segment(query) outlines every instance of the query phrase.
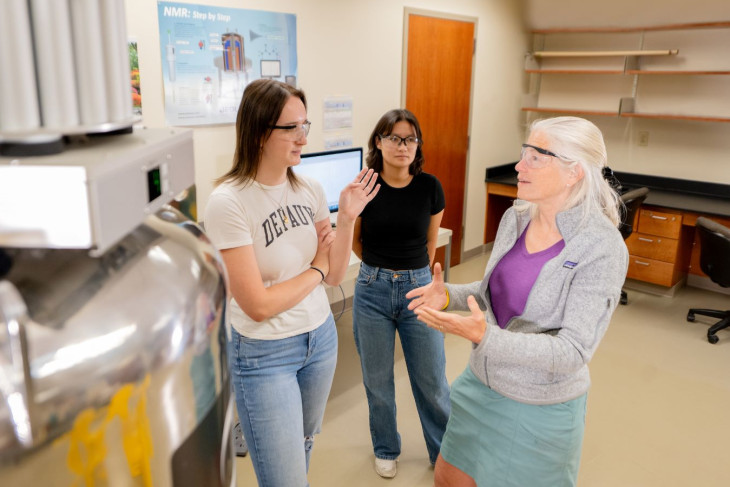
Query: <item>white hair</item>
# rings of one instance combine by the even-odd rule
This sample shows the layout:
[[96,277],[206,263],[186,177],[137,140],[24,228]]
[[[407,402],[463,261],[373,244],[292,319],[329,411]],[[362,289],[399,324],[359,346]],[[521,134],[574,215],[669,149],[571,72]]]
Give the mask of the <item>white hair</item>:
[[[568,209],[585,202],[583,218],[587,218],[595,209],[606,215],[617,227],[620,221],[619,207],[621,203],[619,196],[603,177],[603,168],[607,166],[607,154],[604,140],[601,131],[591,122],[582,118],[568,116],[536,120],[531,124],[530,133],[540,133],[551,141],[550,149],[559,156],[558,161],[567,169],[580,165],[584,175],[572,188],[563,208]],[[532,216],[538,210],[534,203],[524,202],[518,205],[519,210],[529,209]]]

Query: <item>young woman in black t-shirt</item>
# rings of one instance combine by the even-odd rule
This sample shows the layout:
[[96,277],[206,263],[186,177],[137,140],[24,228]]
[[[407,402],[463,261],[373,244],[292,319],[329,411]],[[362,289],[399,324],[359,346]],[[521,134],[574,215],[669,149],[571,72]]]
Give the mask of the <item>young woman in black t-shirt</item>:
[[449,388],[445,374],[444,336],[440,333],[423,325],[407,307],[406,293],[431,281],[431,268],[435,254],[437,236],[445,205],[443,189],[435,177],[422,171],[424,161],[420,126],[415,116],[409,110],[397,109],[384,114],[370,136],[367,166],[378,173],[379,193],[365,208],[355,223],[353,250],[363,260],[356,284],[353,305],[353,325],[355,341],[360,358],[370,415],[370,427],[375,457],[375,470],[382,477],[391,478],[396,475],[396,461],[400,453],[401,440],[397,430],[393,371],[395,335],[398,331],[431,465],[436,461],[450,411]]

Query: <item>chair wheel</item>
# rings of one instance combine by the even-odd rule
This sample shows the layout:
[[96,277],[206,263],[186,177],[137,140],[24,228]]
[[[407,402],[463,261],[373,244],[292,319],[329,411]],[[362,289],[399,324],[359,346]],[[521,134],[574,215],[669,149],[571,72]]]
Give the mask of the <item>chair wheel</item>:
[[695,317],[694,313],[690,312],[688,312],[686,319],[689,322],[693,322],[695,321]]
[[628,301],[627,297],[621,297],[620,300],[620,304],[622,305],[626,305]]
[[716,344],[719,340],[719,338],[715,335],[709,335],[708,333],[708,342],[712,344]]

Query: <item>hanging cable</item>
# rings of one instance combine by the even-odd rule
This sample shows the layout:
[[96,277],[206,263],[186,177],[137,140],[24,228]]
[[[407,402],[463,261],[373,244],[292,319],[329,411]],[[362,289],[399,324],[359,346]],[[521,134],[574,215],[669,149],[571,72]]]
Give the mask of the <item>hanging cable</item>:
[[342,297],[342,308],[340,312],[336,318],[335,317],[335,322],[336,322],[341,318],[344,313],[346,308],[346,304],[345,293],[343,288],[341,284],[337,287],[340,289]]

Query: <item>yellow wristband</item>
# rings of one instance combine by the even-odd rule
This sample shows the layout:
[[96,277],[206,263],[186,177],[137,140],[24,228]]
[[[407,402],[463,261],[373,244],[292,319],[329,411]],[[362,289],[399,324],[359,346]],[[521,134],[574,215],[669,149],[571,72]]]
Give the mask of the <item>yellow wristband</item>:
[[446,289],[446,293],[447,299],[446,303],[441,310],[445,310],[449,305],[450,301],[450,296],[448,290],[449,289]]

